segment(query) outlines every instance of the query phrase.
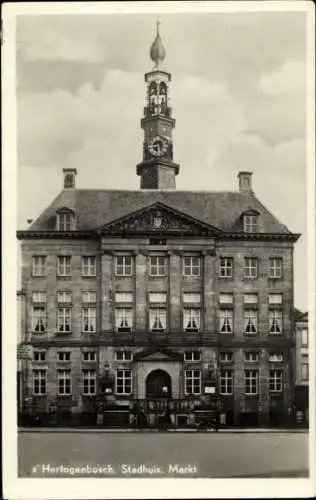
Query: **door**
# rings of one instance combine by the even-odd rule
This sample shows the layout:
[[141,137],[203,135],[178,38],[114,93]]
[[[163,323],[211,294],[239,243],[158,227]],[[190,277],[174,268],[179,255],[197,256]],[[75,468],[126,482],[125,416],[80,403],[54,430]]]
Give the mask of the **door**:
[[171,378],[169,374],[165,370],[157,369],[149,373],[146,379],[146,398],[165,398],[163,397],[170,398],[171,396]]

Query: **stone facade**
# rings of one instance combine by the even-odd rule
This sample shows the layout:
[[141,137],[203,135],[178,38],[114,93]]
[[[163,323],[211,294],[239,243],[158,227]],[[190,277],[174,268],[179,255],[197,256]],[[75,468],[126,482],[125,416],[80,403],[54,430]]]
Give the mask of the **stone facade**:
[[[168,239],[159,247],[150,245],[147,237],[134,240],[106,238],[100,242],[79,240],[37,239],[24,241],[22,245],[22,284],[25,300],[25,341],[32,344],[34,350],[47,350],[47,362],[29,362],[25,391],[32,396],[32,370],[45,367],[47,371],[47,395],[35,397],[37,407],[45,411],[57,395],[56,369],[71,369],[71,382],[72,394],[67,403],[73,412],[89,411],[92,399],[82,396],[82,370],[88,368],[96,371],[97,391],[104,366],[108,365],[114,376],[118,369],[131,369],[133,374],[132,397],[145,398],[145,377],[154,369],[163,369],[171,376],[173,397],[178,398],[186,397],[184,390],[184,369],[201,369],[203,379],[203,365],[213,362],[218,369],[218,378],[221,369],[232,369],[234,381],[233,395],[221,395],[223,407],[238,421],[238,415],[245,413],[260,413],[260,418],[267,421],[275,401],[269,391],[269,369],[276,366],[283,371],[283,392],[275,395],[281,412],[285,415],[293,398],[294,378],[293,291],[292,243],[258,242],[230,242],[216,241],[203,238],[183,241]],[[149,333],[149,296],[150,292],[165,292],[167,296],[167,332],[160,342],[155,341],[155,335]],[[143,360],[119,363],[114,360],[114,350],[125,348],[137,354],[151,345],[159,349],[162,344],[182,356],[182,361],[174,361],[163,356],[160,361]],[[133,334],[115,332],[115,296],[116,292],[133,292]],[[199,333],[184,332],[183,317],[183,296],[185,292],[198,293],[202,296],[201,311],[201,325]],[[56,329],[56,299],[57,291],[72,291],[72,333],[59,334]],[[32,332],[32,292],[45,291],[47,295],[47,331],[41,334]],[[82,333],[81,322],[82,294],[84,290],[96,291],[96,333]],[[269,335],[268,308],[268,295],[276,292],[283,295],[283,330],[281,335]],[[244,293],[258,293],[258,333],[250,336],[244,333]],[[220,293],[233,293],[234,327],[233,332],[225,334],[219,331]],[[184,276],[182,271],[183,259],[185,255],[198,255],[201,260],[201,276]],[[115,276],[115,258],[123,252],[132,256],[132,276]],[[167,262],[166,276],[156,277],[149,276],[149,260],[151,255],[164,255]],[[245,371],[247,369],[259,369],[259,385],[258,394],[251,396],[245,395]],[[283,259],[283,273],[281,279],[268,279],[268,260],[272,255]],[[258,278],[248,279],[243,277],[244,257],[255,256],[258,260]],[[56,260],[59,255],[71,255],[71,272],[69,277],[58,277],[56,271]],[[32,259],[33,255],[46,255],[47,274],[42,277],[32,277]],[[82,256],[96,256],[96,277],[82,277]],[[234,257],[234,278],[221,278],[219,270],[221,257]],[[183,360],[183,352],[195,349],[201,350],[201,360],[190,364]],[[274,365],[269,362],[269,351],[283,353],[282,364]],[[57,362],[56,351],[71,351],[71,361]],[[259,352],[258,363],[245,362],[244,356],[247,351]],[[96,361],[87,363],[82,361],[83,350],[96,352]],[[233,363],[223,364],[220,360],[220,352],[233,352]]]

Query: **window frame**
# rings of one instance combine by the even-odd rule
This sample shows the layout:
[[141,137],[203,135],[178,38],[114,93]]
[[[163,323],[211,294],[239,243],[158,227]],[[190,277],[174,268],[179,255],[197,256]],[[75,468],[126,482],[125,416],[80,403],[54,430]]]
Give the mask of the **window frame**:
[[[96,386],[97,382],[96,370],[87,368],[89,369],[84,368],[83,370],[82,368],[82,392],[83,396],[95,396],[97,392]],[[93,390],[90,389],[92,388]]]
[[[219,355],[219,362],[222,363],[233,363],[234,359],[234,353],[232,352],[226,351],[224,352],[220,352]],[[229,359],[227,359],[226,360],[227,354]]]
[[[84,363],[95,363],[97,360],[97,352],[95,351],[83,351],[81,354],[81,361]],[[84,359],[85,357],[85,355],[89,355],[89,357],[90,359]],[[91,354],[92,356],[93,354],[93,359],[91,359]]]
[[251,234],[260,232],[259,231],[259,218],[258,214],[250,213],[244,213],[243,216],[243,232],[247,234]]
[[[32,371],[32,392],[33,396],[46,396],[47,392],[47,370],[42,368],[33,368]],[[35,383],[37,380],[38,386],[38,391],[35,390]],[[35,374],[37,374],[38,378],[36,379]]]
[[[47,274],[47,256],[45,255],[33,255],[32,258],[32,277],[39,277],[46,276]],[[35,261],[37,259],[38,259],[42,262],[37,263],[37,265]]]
[[[197,333],[201,331],[201,308],[199,307],[183,307],[182,319],[183,321],[183,331],[186,333]],[[188,326],[189,324],[193,325],[194,323],[197,325],[195,329],[193,326],[189,327]],[[188,315],[189,316],[188,321],[186,321],[186,315]]]
[[[43,350],[45,349],[41,350],[33,350],[33,355],[32,362],[35,363],[47,363],[47,350]],[[36,356],[34,355],[44,355],[44,359],[35,359]],[[39,358],[42,356],[38,356]]]
[[[202,377],[201,370],[197,369],[185,369],[184,372],[184,383],[185,395],[200,395],[202,392]],[[198,391],[195,390],[195,381],[198,380],[199,386]],[[192,385],[191,386],[192,391],[188,390],[188,385]]]
[[[188,277],[196,277],[196,278],[201,276],[201,257],[197,255],[184,255],[182,258],[182,275]],[[197,265],[193,263],[194,259],[198,260],[197,261]],[[186,263],[186,259],[190,259],[190,263]],[[194,272],[195,268],[198,272],[196,273]]]
[[[120,333],[129,332],[133,331],[134,323],[134,309],[131,307],[115,307],[114,315],[115,319],[115,328],[116,332]],[[125,322],[127,326],[118,326],[119,320],[119,315],[120,313],[122,317],[121,319]],[[130,326],[129,324],[130,321]]]
[[[250,396],[258,395],[259,391],[259,370],[257,369],[245,369],[244,372],[244,381],[245,395]],[[253,381],[255,381],[255,391],[247,391],[247,380],[249,380],[249,388],[253,388]],[[255,374],[255,376],[251,375]],[[247,375],[248,372],[248,377]]]
[[[127,395],[125,396],[132,394],[133,388],[133,374],[131,369],[125,369],[120,368],[116,370],[115,371],[115,393],[118,395]],[[122,390],[118,391],[118,380],[121,380]],[[128,389],[127,384],[128,387],[128,382],[130,385],[130,390],[125,390]],[[126,374],[130,374],[127,378]],[[121,373],[120,377],[119,373]]]
[[[162,255],[150,255],[149,258],[149,276],[152,277],[161,277],[166,276],[167,272],[167,260],[166,256]],[[163,264],[159,264],[159,259],[163,259]],[[157,263],[155,264],[151,261],[155,259],[156,259]],[[152,272],[155,270],[157,272]]]
[[[222,334],[231,334],[231,336],[234,332],[234,309],[230,308],[220,308],[219,311],[219,333]],[[227,326],[223,332],[224,323],[225,325],[226,321],[228,321],[227,325],[230,325],[231,330],[227,329]],[[224,320],[224,322],[222,325],[222,320]]]
[[[96,304],[97,300],[97,294],[96,290],[83,290],[81,294],[81,300],[82,304]],[[86,300],[85,301],[84,296],[86,293],[90,300]],[[95,297],[94,299],[91,299],[91,295]]]
[[81,258],[81,276],[84,278],[91,278],[89,277],[95,278],[97,274],[96,272],[97,264],[97,260],[95,255],[83,255]]
[[57,258],[57,265],[56,269],[58,278],[59,277],[71,277],[71,272],[72,256],[68,255],[58,255]]
[[[220,257],[219,268],[219,277],[228,279],[234,277],[234,261],[233,257]],[[227,265],[229,261],[230,265]]]
[[[31,317],[32,325],[32,333],[35,334],[43,334],[47,333],[47,306],[42,304],[41,305],[37,304],[32,306],[32,319]],[[36,323],[38,323],[42,321],[43,329],[36,330],[35,322]],[[36,318],[35,310],[36,312],[36,310],[40,311],[41,309],[42,313]]]
[[[268,278],[271,279],[282,279],[283,277],[283,258],[281,257],[269,257],[268,268]],[[276,265],[278,261],[279,261],[280,266]]]
[[[71,370],[69,369],[59,369],[58,367],[57,372],[57,395],[60,396],[71,396],[72,394],[72,389]],[[60,389],[61,387],[59,382],[63,381],[64,390],[61,393]],[[68,388],[69,390],[67,391],[64,389]]]
[[[258,271],[259,265],[258,258],[256,257],[245,257],[244,260],[244,278],[247,279],[258,279]],[[255,274],[253,274],[253,270],[255,270]]]
[[[233,370],[231,369],[221,369],[220,372],[220,386],[219,391],[221,395],[232,395],[234,391],[233,382]],[[225,390],[222,389],[224,388]]]
[[[301,362],[300,377],[302,382],[308,382],[309,380],[309,363],[303,362],[302,364]],[[306,377],[305,374],[303,371],[303,366],[305,370],[305,366],[306,368]]]
[[[168,327],[167,322],[168,318],[167,313],[167,307],[150,307],[149,310],[149,331],[152,332],[166,332]],[[157,321],[162,324],[163,328],[152,328],[152,324],[155,324],[156,320]],[[154,321],[153,317],[155,317]]]
[[[187,362],[193,363],[197,363],[201,362],[202,358],[202,354],[201,351],[195,350],[186,350],[188,351],[184,351],[184,361]],[[198,359],[194,359],[194,354],[199,354]],[[188,357],[188,354],[191,354],[191,357]]]
[[[56,351],[57,358],[57,362],[67,363],[71,362],[71,352],[70,350],[68,351]],[[60,359],[62,358],[69,358],[67,359]],[[68,356],[65,356],[66,355]]]
[[[61,307],[57,307],[57,332],[63,334],[70,334],[72,331],[72,308],[68,306],[65,306]],[[66,329],[65,327],[67,323],[67,318],[68,320],[69,329]],[[63,329],[61,329],[62,324],[63,325]]]
[[[257,309],[249,308],[244,308],[243,312],[243,316],[244,324],[243,331],[244,335],[257,335],[258,333],[258,311]],[[249,325],[250,325],[255,328],[255,331],[246,331]]]
[[65,232],[74,230],[74,215],[72,212],[68,211],[61,211],[56,213],[56,230]]
[[[284,388],[284,373],[282,369],[276,368],[270,368],[269,371],[269,392],[278,393],[279,393],[283,392]],[[273,374],[275,375],[277,374],[280,376],[273,376],[275,377],[270,376]],[[280,388],[277,388],[278,384],[280,384]]]
[[259,363],[260,361],[260,354],[259,352],[251,351],[247,351],[245,352],[244,353],[244,361],[247,363]]
[[[87,333],[96,333],[96,321],[97,317],[96,308],[95,306],[89,306],[89,305],[86,307],[82,307],[81,310],[81,329],[82,333],[86,334]],[[85,325],[86,321],[88,325],[88,329],[85,329]]]
[[[283,333],[283,310],[279,308],[271,308],[268,310],[269,330],[269,335],[282,335]],[[273,326],[275,319],[276,321],[275,325],[279,324],[280,331],[276,331],[276,327],[272,332],[272,324]],[[272,322],[271,319],[272,315],[273,317]],[[278,323],[278,320],[280,320],[280,323]],[[276,317],[279,316],[278,318]]]
[[[115,276],[120,277],[132,277],[133,275],[133,260],[132,255],[115,255],[115,267],[114,265],[115,271]],[[118,264],[118,259],[122,259],[122,264]],[[130,264],[126,264],[126,259],[130,259]],[[121,269],[122,267],[122,272],[118,272],[120,267]],[[129,272],[126,271],[129,269]]]
[[[115,351],[114,355],[114,359],[115,361],[120,363],[125,362],[129,362],[129,363],[133,361],[133,352],[130,350],[124,350],[126,349],[122,350]],[[118,354],[122,354],[122,359],[118,359]],[[129,357],[126,357],[126,354],[129,354]]]

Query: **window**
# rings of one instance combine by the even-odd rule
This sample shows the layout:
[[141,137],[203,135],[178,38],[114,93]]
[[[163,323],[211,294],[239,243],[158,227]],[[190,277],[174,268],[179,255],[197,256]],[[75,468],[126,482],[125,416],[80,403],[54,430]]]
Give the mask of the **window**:
[[233,333],[233,310],[231,309],[220,309],[219,314],[219,321],[220,333]]
[[308,381],[309,377],[309,365],[307,363],[303,363],[301,366],[301,377],[302,381]]
[[119,394],[131,394],[132,390],[132,374],[131,370],[117,370],[116,373],[116,393]]
[[42,369],[34,369],[33,372],[33,394],[34,396],[39,395],[46,395],[46,383],[47,375],[46,370]]
[[183,258],[183,274],[186,276],[199,276],[200,274],[200,257],[187,256]]
[[283,300],[283,297],[281,293],[271,293],[273,294],[269,294],[268,301],[270,305],[278,305],[282,304]]
[[186,304],[200,304],[201,300],[201,294],[199,293],[183,293],[183,303]]
[[65,307],[61,308],[57,308],[57,331],[61,333],[67,333],[71,332],[71,308]]
[[71,395],[71,371],[69,370],[57,370],[57,379],[58,395],[61,396],[67,395]]
[[301,345],[304,346],[308,346],[308,330],[306,329],[302,329],[301,334]]
[[258,262],[257,258],[245,258],[244,273],[244,277],[247,278],[257,278],[258,272]]
[[201,393],[201,371],[199,370],[185,370],[184,374],[185,376],[185,394],[193,394],[197,395]]
[[219,303],[222,304],[233,304],[233,293],[220,293],[219,298]]
[[71,274],[71,256],[58,256],[57,259],[57,275],[60,276],[70,276]]
[[270,353],[269,358],[269,362],[283,362],[284,358],[283,353]]
[[269,371],[269,391],[272,392],[281,392],[283,389],[283,371],[279,369],[273,369]]
[[245,293],[247,294],[244,294],[244,303],[247,304],[257,304],[258,302],[258,294],[249,293]]
[[118,292],[116,293],[115,294],[115,300],[116,302],[125,303],[132,303],[133,301],[133,293],[131,292]]
[[154,292],[153,293],[149,293],[149,302],[152,303],[166,303],[167,301],[167,293],[163,292],[158,293]]
[[96,371],[94,370],[83,370],[83,394],[88,396],[97,394],[96,393]]
[[259,360],[259,353],[257,352],[245,352],[244,357],[246,362],[258,362]]
[[165,331],[166,329],[166,321],[167,313],[166,309],[158,308],[154,309],[150,309],[149,313],[150,329],[152,331]]
[[201,361],[201,352],[199,351],[185,351],[184,355],[184,359],[185,361],[196,362]]
[[46,273],[46,256],[33,256],[32,261],[32,275],[35,276],[44,276]]
[[116,256],[115,263],[115,267],[116,275],[119,276],[131,276],[132,274],[132,257],[130,256]]
[[32,299],[33,303],[46,303],[47,299],[47,295],[46,292],[42,291],[36,291],[32,293]]
[[116,351],[115,354],[115,360],[117,361],[121,361],[125,362],[126,361],[132,361],[132,353],[133,352],[124,350],[125,351]]
[[268,272],[269,278],[277,279],[275,278],[282,278],[282,271],[283,263],[282,258],[278,258],[272,257],[274,258],[269,258],[269,274]]
[[196,309],[189,309],[189,308],[183,310],[183,326],[185,331],[188,332],[198,332],[200,328],[200,309],[194,308]]
[[86,351],[82,353],[82,361],[85,362],[95,362],[96,360],[96,352],[92,351]]
[[57,302],[61,304],[63,304],[61,303],[67,304],[71,303],[72,299],[72,293],[68,291],[60,291],[62,292],[57,292]]
[[87,277],[96,276],[96,257],[94,256],[86,256],[82,257],[82,275],[83,277]]
[[256,395],[258,392],[258,370],[245,370],[245,394],[250,395]]
[[257,329],[258,317],[258,313],[256,310],[250,309],[245,309],[244,312],[244,333],[247,334],[255,334],[259,331]]
[[222,257],[221,259],[220,257],[220,277],[228,278],[232,278],[233,276],[233,258]]
[[163,256],[151,256],[150,259],[150,275],[153,276],[164,276],[166,273],[166,258]]
[[258,232],[258,216],[253,214],[245,214],[243,217],[243,229],[245,233],[253,233]]
[[68,212],[59,212],[61,213],[57,213],[57,220],[56,229],[59,231],[70,231],[74,229],[74,217],[72,213]]
[[221,370],[220,373],[220,393],[224,395],[228,395],[233,393],[233,374],[232,370]]
[[33,362],[46,362],[47,358],[47,352],[45,351],[33,351]]
[[71,355],[70,351],[58,351],[57,354],[57,360],[60,362],[70,362],[71,356]]
[[83,291],[82,294],[82,302],[85,303],[95,303],[96,301],[96,292],[94,291]]
[[282,310],[276,309],[272,309],[274,310],[269,310],[269,333],[272,334],[281,334],[282,332]]
[[233,360],[233,353],[231,352],[221,352],[220,355],[220,362],[225,363],[232,362]]
[[97,331],[96,330],[96,309],[97,308],[93,307],[82,308],[82,331],[86,333],[93,332]]
[[116,328],[118,332],[129,332],[132,330],[133,322],[133,309],[119,308],[115,310],[115,322]]
[[46,307],[44,306],[33,306],[32,313],[32,331],[36,333],[42,333],[46,332]]

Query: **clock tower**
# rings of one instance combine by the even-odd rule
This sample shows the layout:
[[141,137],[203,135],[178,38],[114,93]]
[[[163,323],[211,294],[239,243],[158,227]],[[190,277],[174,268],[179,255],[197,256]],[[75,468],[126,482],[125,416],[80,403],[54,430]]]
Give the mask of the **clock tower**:
[[172,131],[175,125],[175,121],[172,117],[172,112],[169,101],[169,86],[171,79],[171,75],[161,69],[161,64],[165,58],[166,53],[159,34],[159,22],[157,22],[157,32],[156,37],[150,49],[150,56],[155,64],[152,71],[145,74],[146,92],[146,100],[144,110],[144,115],[141,121],[141,125],[144,131],[143,154],[143,161],[137,165],[137,175],[141,177],[140,186],[141,189],[175,189],[175,177],[178,173],[179,169],[179,165],[173,162],[173,154]]

